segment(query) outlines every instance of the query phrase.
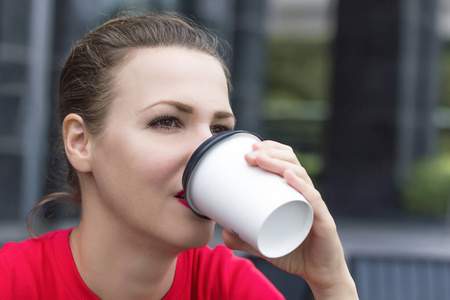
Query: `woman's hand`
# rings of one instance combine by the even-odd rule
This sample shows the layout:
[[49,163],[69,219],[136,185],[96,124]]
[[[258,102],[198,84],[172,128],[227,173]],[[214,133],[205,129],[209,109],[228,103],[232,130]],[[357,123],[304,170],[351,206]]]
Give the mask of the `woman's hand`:
[[[288,255],[276,259],[264,258],[274,265],[290,273],[303,277],[308,283],[316,299],[358,299],[355,285],[346,264],[342,246],[339,239],[334,221],[319,193],[314,187],[313,183],[306,171],[301,165],[291,147],[272,141],[264,141],[253,145],[253,151],[245,155],[246,161],[252,166],[257,166],[267,171],[280,175],[309,201],[314,211],[314,221],[309,235],[299,247]],[[226,245],[231,249],[245,251],[254,255],[263,257],[259,252],[225,229],[222,234]]]

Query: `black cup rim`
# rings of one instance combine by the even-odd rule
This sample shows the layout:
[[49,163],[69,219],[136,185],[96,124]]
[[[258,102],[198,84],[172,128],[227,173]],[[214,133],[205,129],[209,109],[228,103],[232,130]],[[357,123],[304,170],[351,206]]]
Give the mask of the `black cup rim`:
[[183,189],[185,193],[185,199],[193,212],[198,216],[205,219],[210,219],[206,216],[201,214],[195,210],[191,200],[189,196],[188,189],[189,180],[196,167],[203,156],[215,145],[221,141],[234,135],[242,133],[254,135],[261,140],[263,139],[257,134],[253,132],[245,130],[234,130],[232,131],[226,131],[210,137],[199,146],[194,152],[190,158],[186,167],[183,173],[182,179],[182,183]]

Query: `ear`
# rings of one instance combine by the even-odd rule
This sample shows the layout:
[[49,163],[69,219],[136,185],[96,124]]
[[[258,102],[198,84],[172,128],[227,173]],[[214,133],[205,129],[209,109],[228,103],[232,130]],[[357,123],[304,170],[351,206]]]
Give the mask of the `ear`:
[[92,170],[91,165],[91,143],[92,145],[91,137],[86,128],[83,119],[78,115],[73,113],[66,116],[63,122],[62,128],[63,134],[63,140],[65,148],[66,155],[69,161],[73,167],[77,170],[81,172],[89,172]]

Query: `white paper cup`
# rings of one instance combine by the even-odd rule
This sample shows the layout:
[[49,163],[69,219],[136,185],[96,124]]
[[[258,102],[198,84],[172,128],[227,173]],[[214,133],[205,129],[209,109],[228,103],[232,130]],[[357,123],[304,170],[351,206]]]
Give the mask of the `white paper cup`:
[[313,211],[311,206],[301,194],[285,182],[284,178],[256,167],[249,166],[243,155],[252,151],[252,144],[262,141],[255,133],[241,131],[229,131],[213,136],[202,144],[194,153],[188,163],[183,175],[183,183],[186,199],[190,207],[198,216],[211,219],[235,234],[248,243],[266,257],[272,258],[284,256],[298,247],[308,234],[311,228],[313,220]]

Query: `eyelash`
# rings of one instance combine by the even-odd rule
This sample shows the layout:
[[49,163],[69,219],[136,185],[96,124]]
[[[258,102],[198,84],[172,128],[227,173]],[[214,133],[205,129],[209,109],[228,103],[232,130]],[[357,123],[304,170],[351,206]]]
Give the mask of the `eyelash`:
[[[147,126],[150,127],[158,129],[158,128],[168,130],[170,130],[175,127],[179,128],[182,127],[182,124],[178,117],[171,115],[164,115],[156,118],[148,122],[147,121]],[[220,127],[221,131],[220,132],[233,130],[233,126],[225,124],[216,124],[211,127],[211,129]],[[174,123],[175,123],[174,126],[169,126],[160,124],[160,122],[165,121],[166,121],[169,120]]]
[[179,119],[175,116],[171,115],[162,115],[148,122],[147,124],[149,127],[165,129],[169,130],[170,129],[175,126],[169,126],[160,124],[160,122],[168,120],[174,122],[176,127],[181,127],[181,123]]
[[[214,128],[221,127],[222,130],[221,131],[216,133],[216,134],[222,132],[226,131],[230,131],[234,129],[231,126],[223,124],[217,124],[213,126],[214,127],[210,129],[212,130]],[[212,132],[213,134],[215,133],[213,132]]]

